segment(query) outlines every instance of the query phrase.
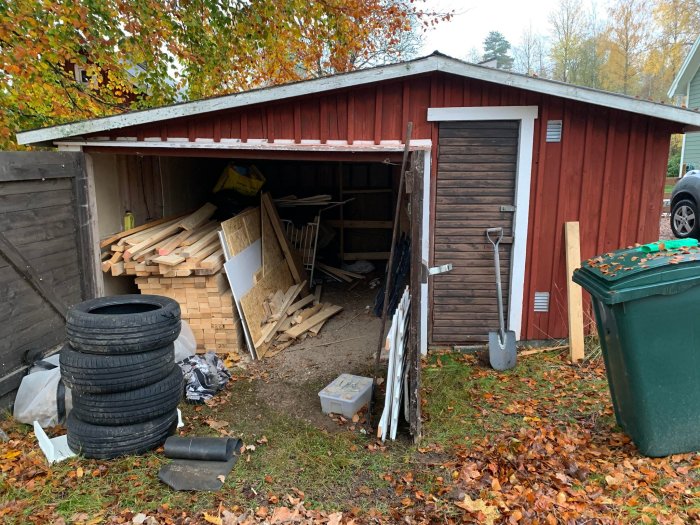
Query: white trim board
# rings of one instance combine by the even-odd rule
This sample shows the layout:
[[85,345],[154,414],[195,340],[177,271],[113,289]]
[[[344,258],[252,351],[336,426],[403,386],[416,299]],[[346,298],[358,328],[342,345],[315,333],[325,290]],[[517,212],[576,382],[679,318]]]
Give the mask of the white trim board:
[[260,104],[396,79],[433,72],[441,72],[583,102],[663,119],[692,126],[700,126],[700,113],[686,109],[634,98],[622,95],[472,64],[437,53],[410,61],[261,89],[145,110],[132,112],[17,133],[18,144],[48,144],[57,140],[155,122]]
[[[423,194],[421,259],[424,266],[429,268],[430,254],[430,210],[431,202],[430,198],[431,186],[431,150],[424,152]],[[420,298],[421,303],[420,314],[420,318],[421,336],[419,346],[422,355],[427,355],[428,345],[428,314],[429,292],[429,282],[421,283]]]
[[[154,140],[143,141],[131,140],[86,140],[56,141],[55,145],[61,150],[78,151],[85,147],[135,148],[142,149],[164,149],[175,150],[180,149],[250,151],[280,151],[329,152],[384,153],[404,152],[405,146],[398,141],[376,144],[349,144],[345,141],[322,144],[276,142],[259,141],[250,142],[222,140],[221,142],[198,141],[194,142],[175,140],[166,141]],[[432,143],[430,139],[411,140],[410,150],[414,151],[430,149]]]
[[428,108],[428,121],[465,121],[516,120],[520,121],[518,152],[516,172],[515,203],[516,208],[513,227],[514,239],[512,249],[510,280],[510,290],[507,325],[509,330],[514,330],[516,339],[520,340],[524,293],[525,268],[527,255],[527,234],[529,215],[531,176],[534,141],[534,122],[538,115],[537,106],[510,106],[506,107],[480,107]]

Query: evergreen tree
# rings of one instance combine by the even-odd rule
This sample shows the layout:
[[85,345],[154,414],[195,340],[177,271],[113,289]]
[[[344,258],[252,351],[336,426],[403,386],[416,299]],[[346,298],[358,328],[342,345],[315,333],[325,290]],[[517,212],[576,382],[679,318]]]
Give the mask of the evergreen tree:
[[484,48],[483,61],[487,61],[496,60],[497,64],[497,68],[509,70],[513,67],[513,59],[508,53],[511,47],[511,45],[505,37],[499,31],[490,31],[484,41]]

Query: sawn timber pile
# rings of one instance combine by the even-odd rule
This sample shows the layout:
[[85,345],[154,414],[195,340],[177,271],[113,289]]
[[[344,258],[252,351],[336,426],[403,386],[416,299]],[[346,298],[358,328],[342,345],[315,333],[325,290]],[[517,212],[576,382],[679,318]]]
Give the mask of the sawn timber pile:
[[109,246],[110,252],[103,252],[102,270],[116,276],[122,275],[178,277],[213,275],[221,271],[224,261],[224,255],[218,237],[219,222],[210,219],[216,210],[214,205],[208,203],[191,214],[156,220],[128,231],[113,235],[100,243],[101,250]]

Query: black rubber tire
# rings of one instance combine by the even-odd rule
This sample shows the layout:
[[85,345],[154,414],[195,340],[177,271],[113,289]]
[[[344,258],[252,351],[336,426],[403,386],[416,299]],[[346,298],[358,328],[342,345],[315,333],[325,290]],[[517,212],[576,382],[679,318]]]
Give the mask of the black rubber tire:
[[179,336],[181,323],[179,303],[169,298],[155,295],[146,295],[132,294],[99,298],[79,303],[68,310],[66,318],[66,328],[67,338],[74,348],[83,352],[98,354],[127,354],[145,352],[164,346],[174,341]]
[[[675,237],[683,239],[686,238],[693,238],[698,239],[700,234],[700,216],[698,212],[698,204],[692,199],[685,198],[675,203],[671,211],[670,222],[671,229]],[[683,209],[687,210],[691,210],[693,215],[692,224],[689,229],[680,230],[676,224],[676,213],[680,214]],[[679,220],[683,220],[680,216]]]
[[73,395],[73,410],[77,418],[84,422],[99,425],[107,425],[111,426],[136,423],[150,420],[171,412],[176,409],[182,397],[184,389],[184,380],[180,367],[176,365],[169,375],[156,383],[126,392],[107,394],[100,394],[82,393]]
[[174,361],[174,347],[172,343],[161,348],[140,354],[118,355],[98,355],[82,353],[72,348],[70,344],[66,344],[61,350],[59,358],[63,382],[76,393],[87,393],[104,394],[128,391],[158,382],[170,374],[175,367],[179,368]]
[[129,425],[111,426],[95,425],[82,421],[71,411],[67,419],[67,440],[69,448],[73,451],[87,458],[104,459],[109,459],[125,455],[140,454],[153,449],[162,444],[170,434],[174,432],[177,422],[177,411],[173,411],[152,420]]

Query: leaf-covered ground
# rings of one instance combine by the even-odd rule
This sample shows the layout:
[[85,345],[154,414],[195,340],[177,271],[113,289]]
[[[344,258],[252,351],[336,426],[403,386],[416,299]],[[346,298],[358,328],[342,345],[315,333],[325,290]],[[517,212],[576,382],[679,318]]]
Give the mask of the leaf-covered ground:
[[[248,448],[219,493],[173,493],[157,480],[157,470],[165,461],[159,453],[110,461],[75,459],[47,468],[29,427],[4,421],[1,425],[11,439],[0,443],[0,522],[11,524],[38,523],[163,523],[254,523],[346,522],[535,523],[688,523],[700,521],[700,454],[686,454],[659,459],[644,458],[616,427],[601,361],[570,367],[559,354],[545,353],[521,359],[515,370],[501,374],[480,366],[472,355],[434,354],[424,368],[424,441],[417,447],[405,440],[381,445],[366,430],[363,415],[357,421],[335,418],[338,428],[330,432],[288,415],[273,398],[261,403],[255,393],[265,381],[263,374],[240,375],[213,406],[185,408],[187,435],[229,434],[243,437]],[[307,385],[309,395],[316,395],[319,385]]]

